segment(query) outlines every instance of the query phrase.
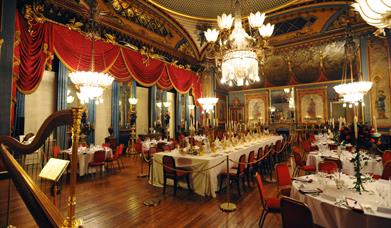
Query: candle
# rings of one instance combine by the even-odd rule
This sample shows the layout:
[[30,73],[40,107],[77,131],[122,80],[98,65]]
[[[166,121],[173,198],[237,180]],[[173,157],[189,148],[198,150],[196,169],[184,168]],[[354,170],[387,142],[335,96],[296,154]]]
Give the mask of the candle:
[[355,139],[358,139],[358,129],[357,124],[358,120],[356,115],[354,118],[354,129]]
[[335,125],[334,118],[332,118],[332,126],[334,130]]
[[339,117],[339,129],[343,128],[342,127],[342,117]]
[[377,131],[377,121],[376,116],[373,116],[373,127],[375,131],[376,133]]

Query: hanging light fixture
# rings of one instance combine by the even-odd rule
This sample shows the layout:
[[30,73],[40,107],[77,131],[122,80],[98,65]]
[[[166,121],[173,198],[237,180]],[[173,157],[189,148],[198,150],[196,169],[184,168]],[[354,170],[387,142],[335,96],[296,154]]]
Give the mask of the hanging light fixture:
[[[114,79],[113,77],[108,74],[103,72],[99,72],[95,71],[95,64],[94,60],[95,56],[95,48],[94,44],[95,38],[98,35],[93,32],[90,32],[87,37],[91,39],[91,66],[90,71],[80,71],[78,70],[69,74],[71,81],[79,90],[77,96],[82,104],[87,103],[91,100],[95,100],[95,103],[98,104],[103,103],[103,93],[104,89],[111,85]],[[94,21],[90,18],[92,25],[92,31],[94,31]]]
[[[274,25],[268,24],[264,26],[265,14],[257,11],[254,15],[252,12],[248,18],[248,20],[250,27],[250,33],[255,30],[254,34],[251,36],[246,32],[242,25],[241,16],[240,4],[239,0],[236,0],[235,5],[235,18],[231,14],[227,15],[217,16],[217,20],[220,31],[216,29],[208,29],[204,34],[207,42],[211,44],[208,51],[215,59],[217,67],[221,69],[221,73],[222,75],[220,81],[223,84],[240,86],[247,85],[261,81],[258,74],[259,70],[258,67],[260,61],[262,66],[265,60],[265,51],[268,47],[268,40],[271,36],[274,30]],[[232,30],[232,24],[234,25]]]
[[204,113],[213,113],[214,111],[214,107],[218,101],[218,98],[212,97],[206,97],[204,98],[198,98],[198,101],[201,105]]
[[341,96],[344,103],[345,103],[344,107],[348,106],[352,108],[352,105],[358,106],[358,104],[364,100],[364,95],[370,90],[372,86],[372,82],[363,80],[362,74],[358,74],[358,81],[354,81],[354,77],[353,62],[355,58],[355,50],[357,49],[352,35],[351,27],[348,22],[346,29],[346,39],[344,47],[344,59],[342,73],[342,83],[338,85],[334,86],[334,90]]
[[374,33],[379,34],[385,34],[384,29],[387,28],[391,28],[391,0],[356,0],[356,2],[352,4],[355,10],[359,12],[361,16],[368,24],[378,28],[378,30]]

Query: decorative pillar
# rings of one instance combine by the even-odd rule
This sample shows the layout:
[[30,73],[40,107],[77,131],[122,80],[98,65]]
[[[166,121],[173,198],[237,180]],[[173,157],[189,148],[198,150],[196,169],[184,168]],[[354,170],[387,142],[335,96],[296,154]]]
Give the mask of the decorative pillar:
[[188,106],[189,104],[189,97],[188,92],[185,96],[185,115],[186,127],[185,131],[188,131],[190,124],[190,111]]
[[[368,44],[366,35],[362,37],[360,37],[360,43],[361,61],[360,63],[361,67],[361,71],[363,76],[363,80],[368,80],[369,82],[369,76],[368,57],[368,51],[367,46]],[[364,115],[363,120],[364,124],[366,122],[371,123],[371,117],[370,104],[371,92],[368,92],[368,94],[364,96],[364,102],[365,106],[363,107]]]
[[1,24],[0,39],[0,76],[1,80],[0,87],[0,111],[1,109],[0,118],[0,135],[10,135],[11,131],[11,116],[12,112],[11,108],[12,96],[12,87],[13,73],[12,69],[13,65],[13,55],[15,27],[16,1],[2,1]]

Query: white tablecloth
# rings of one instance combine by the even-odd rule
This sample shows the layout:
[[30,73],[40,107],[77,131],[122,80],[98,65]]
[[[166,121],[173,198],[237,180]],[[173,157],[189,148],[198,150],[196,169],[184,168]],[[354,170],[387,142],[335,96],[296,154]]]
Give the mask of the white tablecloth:
[[[218,175],[226,170],[227,163],[224,162],[218,166],[205,172],[197,172],[197,170],[203,170],[214,166],[226,160],[227,154],[231,160],[238,161],[241,154],[246,154],[246,162],[248,154],[252,151],[254,151],[256,156],[258,149],[266,145],[274,143],[278,140],[282,140],[282,136],[264,136],[250,143],[239,143],[237,148],[222,150],[200,156],[194,155],[183,155],[175,150],[171,152],[164,152],[156,153],[153,158],[154,159],[151,177],[153,176],[153,185],[161,187],[163,186],[163,168],[161,164],[163,156],[167,155],[171,156],[175,159],[177,167],[186,167],[192,170],[191,179],[194,192],[200,195],[216,197],[216,192],[218,189]],[[181,186],[185,187],[186,183],[181,183]],[[230,163],[230,168],[234,165],[231,161]],[[171,180],[168,180],[168,184],[172,184]]]
[[[381,162],[381,157],[373,158],[366,156],[368,160],[362,162],[362,173],[370,173],[378,175],[382,175],[383,167],[382,160]],[[319,162],[323,161],[323,157],[329,157],[338,158],[338,156],[336,152],[328,150],[321,151],[323,152],[318,151],[314,152],[310,152],[307,158],[306,164],[309,165],[314,165],[318,170],[318,166]],[[354,156],[356,156],[350,152],[346,151],[342,151],[340,159],[342,163],[343,171],[345,174],[352,175],[354,174],[354,163],[350,162],[353,157]]]
[[[82,176],[86,175],[88,171],[88,165],[92,160],[93,162],[94,153],[97,151],[101,150],[105,150],[106,154],[106,159],[112,157],[113,155],[112,149],[108,147],[96,146],[92,147],[79,147],[78,152],[79,175]],[[68,153],[70,156],[72,153],[71,148],[69,148],[69,149],[61,151],[63,153]],[[96,171],[91,169],[92,173]]]
[[[293,186],[291,189],[291,197],[307,204],[311,210],[313,218],[315,223],[323,227],[330,228],[370,228],[391,227],[391,199],[391,183],[385,180],[381,180],[364,184],[367,191],[362,193],[361,195],[355,192],[351,189],[354,180],[344,174],[342,177],[347,186],[340,190],[337,189],[334,180],[330,180],[322,187],[319,183],[316,175],[305,176],[314,182],[305,184],[301,182],[293,181]],[[345,199],[345,197],[349,197],[358,201],[364,208],[364,213],[356,212],[342,205],[338,206],[337,207],[336,202]],[[321,188],[324,190],[319,196],[300,193],[299,188],[303,186],[306,188]],[[385,204],[385,200],[379,196],[379,191],[390,191],[389,195],[388,206]],[[390,209],[390,213],[377,212],[379,206]]]

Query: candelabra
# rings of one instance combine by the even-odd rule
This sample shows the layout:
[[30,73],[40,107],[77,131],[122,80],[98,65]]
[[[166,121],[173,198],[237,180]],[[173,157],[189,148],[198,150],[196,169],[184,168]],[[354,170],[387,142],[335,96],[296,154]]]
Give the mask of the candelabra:
[[138,101],[137,98],[129,98],[130,107],[129,116],[130,124],[131,128],[131,132],[128,144],[128,147],[126,152],[129,156],[137,154],[137,151],[135,150],[136,132],[136,120],[137,118],[135,106],[136,105]]

